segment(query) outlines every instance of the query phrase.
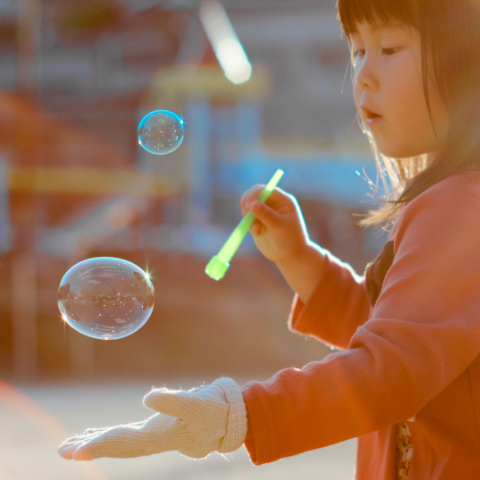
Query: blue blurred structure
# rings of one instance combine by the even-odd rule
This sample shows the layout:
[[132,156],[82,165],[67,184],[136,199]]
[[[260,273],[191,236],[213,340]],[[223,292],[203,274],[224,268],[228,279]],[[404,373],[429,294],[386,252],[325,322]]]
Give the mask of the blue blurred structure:
[[[368,196],[372,186],[368,179],[375,179],[375,163],[368,157],[353,153],[323,150],[308,153],[290,154],[273,153],[262,146],[262,111],[260,103],[240,103],[235,106],[214,107],[210,103],[197,100],[183,107],[186,130],[186,144],[181,155],[188,155],[189,184],[183,224],[176,226],[164,225],[159,248],[176,249],[206,255],[210,254],[222,245],[231,226],[218,226],[213,213],[215,198],[232,198],[232,204],[224,206],[224,210],[230,208],[231,225],[236,223],[240,217],[238,202],[242,194],[253,185],[266,182],[278,168],[285,171],[280,187],[301,199],[308,199],[353,210],[367,210],[373,208],[373,202]],[[158,163],[158,157],[139,151],[142,166],[149,162]],[[251,252],[254,248],[252,240],[248,236],[240,252]],[[171,166],[176,160],[167,159]]]
[[[71,371],[84,377],[101,371],[129,375],[187,372],[205,369],[255,368],[266,363],[276,370],[309,351],[307,344],[278,343],[284,333],[264,333],[265,320],[285,317],[291,299],[283,283],[261,258],[241,258],[231,282],[214,283],[205,275],[201,257],[210,258],[223,244],[240,217],[239,196],[252,185],[266,182],[279,167],[286,172],[279,185],[299,198],[312,239],[361,271],[372,256],[372,240],[354,224],[353,211],[370,209],[368,176],[375,181],[374,165],[354,126],[355,110],[351,95],[343,94],[342,84],[349,59],[348,50],[340,35],[332,0],[224,0],[233,25],[252,65],[252,79],[239,86],[227,80],[204,33],[197,14],[198,0],[130,0],[87,2],[109,5],[123,20],[99,30],[92,22],[81,33],[67,21],[81,12],[85,2],[63,2],[59,0],[0,0],[0,114],[1,152],[7,162],[0,162],[0,251],[10,249],[2,259],[2,319],[0,331],[0,369],[27,378]],[[84,338],[65,331],[56,304],[58,282],[69,267],[85,257],[118,255],[140,264],[148,262],[158,274],[157,320],[131,340],[130,347],[93,345]],[[166,108],[185,118],[185,143],[176,151],[160,159],[135,145],[136,124],[147,112]],[[246,237],[239,254],[257,252],[250,235]],[[19,28],[31,29],[31,35],[17,35],[17,22],[24,22]],[[18,5],[37,5],[18,17]],[[130,3],[131,10],[120,5]]]
[[[192,198],[192,207],[201,211],[200,218],[208,218],[213,193],[239,196],[252,185],[265,182],[278,167],[286,172],[285,176],[282,180],[282,188],[302,197],[343,206],[354,209],[368,209],[373,207],[367,203],[370,187],[366,178],[375,178],[375,166],[371,159],[359,154],[327,152],[319,152],[307,155],[297,154],[276,156],[262,149],[262,133],[261,106],[253,104],[240,104],[234,108],[230,108],[229,115],[225,109],[219,111],[206,103],[195,103],[186,107],[186,122],[189,126],[188,139],[190,146],[191,177],[190,190]],[[232,150],[232,145],[238,147]],[[359,176],[358,172],[365,172]]]
[[11,232],[9,217],[8,192],[7,183],[7,166],[5,162],[0,157],[0,252],[7,251],[10,247],[10,230]]

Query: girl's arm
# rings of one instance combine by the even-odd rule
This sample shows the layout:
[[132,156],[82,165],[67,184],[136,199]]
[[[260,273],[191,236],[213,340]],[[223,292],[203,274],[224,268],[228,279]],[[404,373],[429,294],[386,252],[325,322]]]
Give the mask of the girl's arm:
[[327,262],[327,253],[316,244],[308,240],[305,245],[296,258],[277,262],[277,266],[285,279],[292,289],[304,303],[307,303],[311,298],[316,288],[323,276]]
[[[254,464],[261,464],[384,429],[418,414],[418,421],[432,421],[429,412],[423,413],[431,401],[442,404],[441,395],[447,395],[443,401],[451,407],[452,398],[461,403],[465,398],[463,386],[454,394],[456,381],[480,353],[480,330],[478,324],[480,301],[478,286],[480,282],[480,177],[475,188],[458,188],[458,178],[446,180],[431,188],[410,203],[398,221],[394,240],[395,258],[385,277],[382,289],[369,320],[352,336],[348,351],[330,354],[323,361],[310,363],[301,369],[291,368],[283,370],[265,382],[252,382],[243,388],[252,434],[246,445]],[[479,403],[476,397],[464,409]]]
[[241,205],[243,215],[250,209],[256,218],[251,230],[252,236],[261,253],[267,258],[275,262],[289,285],[296,294],[290,325],[292,329],[305,334],[311,335],[324,342],[342,348],[346,348],[356,328],[367,320],[370,309],[363,278],[358,276],[348,264],[343,263],[328,252],[310,241],[300,208],[295,198],[277,187],[265,204],[255,200],[263,187],[255,185],[242,196]]
[[325,258],[325,264],[322,276],[316,286],[308,302],[303,302],[301,298],[297,295],[294,300],[289,320],[289,328],[299,333],[312,336],[326,344],[341,349],[347,349],[356,330],[368,320],[371,308],[366,289],[364,277],[358,276],[350,266],[327,252]]

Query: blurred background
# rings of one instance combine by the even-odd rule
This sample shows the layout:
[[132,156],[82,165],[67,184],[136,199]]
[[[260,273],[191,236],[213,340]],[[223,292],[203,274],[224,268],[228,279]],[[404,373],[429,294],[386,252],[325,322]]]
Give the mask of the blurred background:
[[[359,216],[376,205],[369,179],[376,183],[375,167],[368,143],[358,127],[352,93],[348,49],[336,16],[334,0],[109,0],[0,0],[0,379],[0,415],[6,425],[0,441],[7,470],[0,469],[0,480],[27,478],[132,478],[129,468],[82,469],[41,450],[49,444],[41,436],[58,441],[74,429],[142,419],[146,415],[137,404],[152,384],[188,387],[226,374],[240,381],[265,379],[280,369],[321,359],[330,351],[315,340],[289,333],[286,325],[293,294],[273,264],[258,255],[250,235],[244,241],[223,281],[215,282],[204,274],[205,263],[217,252],[240,219],[239,199],[245,190],[256,183],[266,183],[279,167],[286,172],[279,186],[298,197],[311,238],[362,273],[384,243],[386,233],[358,228]],[[111,343],[84,337],[64,323],[57,308],[57,288],[64,273],[82,259],[109,255],[129,260],[151,273],[156,295],[153,314],[145,326],[132,336]],[[170,109],[185,119],[185,141],[178,150],[167,156],[150,155],[137,144],[137,124],[146,113],[158,109]],[[304,478],[352,478],[355,445],[348,442],[319,459],[314,457],[273,470],[254,469],[259,478],[286,478],[307,464]],[[31,457],[44,462],[33,474],[22,470],[14,459],[28,437]],[[171,471],[162,478],[187,478],[194,464],[174,456]],[[252,475],[227,467],[214,467],[205,478]],[[150,478],[141,461],[127,461],[145,470],[135,478]],[[140,410],[125,419],[120,413],[130,412],[127,400]],[[250,467],[244,453],[237,465]],[[58,461],[72,470],[55,470]],[[322,477],[319,462],[331,473]]]

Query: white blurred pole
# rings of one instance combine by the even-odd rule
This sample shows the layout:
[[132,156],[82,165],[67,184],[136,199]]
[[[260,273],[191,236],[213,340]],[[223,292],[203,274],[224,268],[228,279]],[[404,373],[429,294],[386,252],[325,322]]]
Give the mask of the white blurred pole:
[[246,82],[251,78],[252,68],[244,49],[237,36],[222,3],[216,0],[202,0],[199,5],[199,17],[217,58],[227,78],[234,84],[241,84]]
[[34,253],[26,251],[21,251],[16,254],[12,262],[12,322],[13,344],[13,370],[16,377],[23,378],[33,378],[37,374],[38,368],[37,325],[37,273],[36,262]]

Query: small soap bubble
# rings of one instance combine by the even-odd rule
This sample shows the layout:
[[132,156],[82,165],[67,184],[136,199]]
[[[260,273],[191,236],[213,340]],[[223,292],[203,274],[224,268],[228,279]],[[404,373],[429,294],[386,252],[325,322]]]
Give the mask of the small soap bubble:
[[149,277],[143,270],[134,264],[123,259],[106,257],[88,259],[78,263],[68,270],[61,280],[58,291],[58,305],[63,318],[72,328],[89,337],[106,340],[123,338],[139,330],[147,321],[153,311],[154,301],[154,289]]
[[138,140],[140,145],[147,151],[156,155],[163,155],[168,154],[176,150],[182,144],[184,137],[184,121],[176,114],[167,110],[156,110],[146,115],[140,122],[138,126]]

